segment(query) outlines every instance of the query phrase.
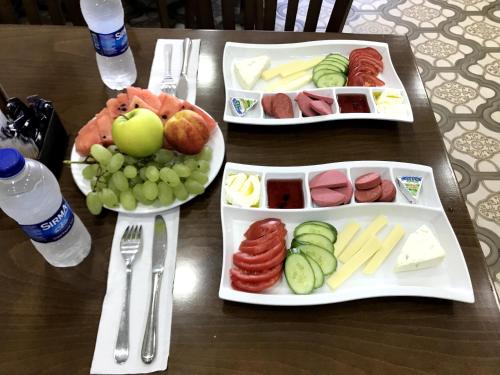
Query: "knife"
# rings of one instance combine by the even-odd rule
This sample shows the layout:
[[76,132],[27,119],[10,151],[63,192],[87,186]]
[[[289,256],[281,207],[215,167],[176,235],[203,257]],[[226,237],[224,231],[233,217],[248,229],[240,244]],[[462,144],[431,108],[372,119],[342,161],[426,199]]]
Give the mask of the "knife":
[[188,93],[188,82],[187,78],[188,64],[191,46],[191,38],[185,38],[183,44],[183,61],[181,74],[177,86],[176,91],[176,95],[179,99],[186,100]]
[[154,228],[154,233],[152,259],[152,284],[149,310],[145,333],[144,335],[142,349],[141,353],[142,361],[147,364],[151,363],[154,360],[156,352],[157,333],[157,323],[159,299],[159,292],[161,285],[162,276],[164,269],[164,265],[167,252],[167,230],[165,222],[162,216],[158,215],[155,217]]

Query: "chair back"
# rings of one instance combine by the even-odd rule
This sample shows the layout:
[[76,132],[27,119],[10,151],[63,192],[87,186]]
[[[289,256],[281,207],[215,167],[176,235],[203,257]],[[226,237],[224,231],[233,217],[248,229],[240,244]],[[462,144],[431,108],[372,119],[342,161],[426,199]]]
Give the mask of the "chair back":
[[[247,30],[275,30],[275,25],[277,5],[277,0],[241,0],[240,10],[243,14],[242,26]],[[187,0],[185,3],[186,19],[185,23],[187,28],[200,29],[213,29],[215,25],[211,0]],[[352,4],[352,0],[336,0],[326,30],[328,32],[341,32]],[[323,4],[323,0],[310,0],[303,32],[315,32]],[[222,25],[224,29],[235,29],[235,0],[221,0]],[[293,31],[295,26],[299,4],[299,0],[288,0],[285,27],[285,31]],[[160,13],[161,27],[168,27],[168,17],[166,0],[157,0]]]
[[[39,25],[44,24],[64,25],[68,22],[78,26],[86,25],[80,10],[80,5],[78,0],[46,0],[47,6],[47,16],[43,16],[38,8],[37,0],[22,0],[22,7],[26,16],[26,18],[29,24]],[[14,24],[20,22],[13,5],[12,0],[0,0],[0,23]]]
[[[352,4],[352,0],[336,0],[333,8],[326,28],[326,32],[342,32],[345,23]],[[323,0],[310,0],[303,32],[315,32],[317,27],[318,22],[323,3]],[[285,24],[285,31],[294,31],[295,23],[296,22],[299,0],[288,0],[287,10]]]

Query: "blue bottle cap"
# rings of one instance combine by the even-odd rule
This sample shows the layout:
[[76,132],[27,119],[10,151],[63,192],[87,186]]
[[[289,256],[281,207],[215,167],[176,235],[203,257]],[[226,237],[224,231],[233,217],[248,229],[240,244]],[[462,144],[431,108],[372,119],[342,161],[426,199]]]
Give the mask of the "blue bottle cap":
[[25,160],[22,154],[18,150],[11,148],[0,149],[0,178],[8,178],[13,176],[19,173],[23,169],[25,164]]

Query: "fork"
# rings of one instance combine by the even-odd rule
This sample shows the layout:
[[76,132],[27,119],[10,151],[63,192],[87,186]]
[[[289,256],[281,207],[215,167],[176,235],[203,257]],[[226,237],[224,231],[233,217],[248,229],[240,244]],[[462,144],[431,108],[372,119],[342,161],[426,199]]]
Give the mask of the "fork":
[[164,46],[165,68],[165,73],[160,85],[161,91],[167,94],[174,95],[176,90],[176,84],[174,83],[174,79],[171,71],[172,61],[172,52],[173,48],[172,44],[168,44]]
[[142,237],[142,225],[134,225],[132,226],[128,226],[122,236],[120,244],[120,251],[124,261],[126,269],[126,282],[125,299],[122,308],[121,318],[119,328],[114,354],[115,361],[118,363],[122,363],[127,361],[129,354],[129,316],[130,294],[132,275],[132,266],[137,255],[142,249],[143,242]]

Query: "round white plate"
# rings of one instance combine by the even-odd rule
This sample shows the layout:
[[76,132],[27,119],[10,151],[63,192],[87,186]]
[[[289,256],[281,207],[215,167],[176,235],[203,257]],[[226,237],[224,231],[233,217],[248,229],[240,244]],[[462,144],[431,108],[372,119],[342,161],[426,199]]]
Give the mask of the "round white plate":
[[[205,185],[205,189],[214,180],[222,165],[225,152],[225,145],[222,133],[218,125],[213,132],[207,144],[212,150],[212,158],[211,162],[208,182]],[[187,200],[183,201],[176,200],[174,203],[169,206],[161,206],[158,201],[149,206],[138,203],[136,210],[132,211],[124,210],[121,206],[115,207],[105,207],[108,209],[118,212],[122,212],[130,214],[149,214],[161,212],[181,205],[189,201],[195,197],[194,195],[190,195]],[[86,195],[91,191],[90,182],[84,179],[81,172],[85,166],[84,164],[71,164],[71,170],[74,181],[82,193]],[[73,145],[71,155],[71,161],[80,161],[84,160],[84,157],[80,156]]]

